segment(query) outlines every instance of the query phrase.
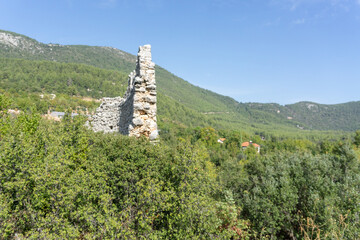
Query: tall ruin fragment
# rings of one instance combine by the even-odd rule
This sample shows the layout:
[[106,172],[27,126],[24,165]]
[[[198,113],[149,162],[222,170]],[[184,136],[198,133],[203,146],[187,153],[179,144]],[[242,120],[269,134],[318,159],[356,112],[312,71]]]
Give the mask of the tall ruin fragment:
[[155,65],[152,61],[151,56],[151,45],[145,45],[139,47],[136,66],[136,70],[130,73],[128,80],[128,88],[123,98],[119,97],[111,98],[103,98],[100,107],[96,110],[95,114],[90,121],[90,125],[95,132],[102,131],[106,133],[114,132],[118,132],[125,135],[138,137],[142,136],[146,136],[152,141],[157,139],[158,135],[156,115],[156,93],[155,70]]

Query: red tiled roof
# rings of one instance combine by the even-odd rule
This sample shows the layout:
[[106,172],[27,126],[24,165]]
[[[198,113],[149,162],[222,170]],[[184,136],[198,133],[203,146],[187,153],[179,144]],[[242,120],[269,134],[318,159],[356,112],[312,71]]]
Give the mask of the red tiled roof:
[[256,148],[256,147],[260,147],[261,146],[255,143],[246,142],[242,143],[241,147],[242,146],[243,147],[247,147],[251,144],[252,145]]

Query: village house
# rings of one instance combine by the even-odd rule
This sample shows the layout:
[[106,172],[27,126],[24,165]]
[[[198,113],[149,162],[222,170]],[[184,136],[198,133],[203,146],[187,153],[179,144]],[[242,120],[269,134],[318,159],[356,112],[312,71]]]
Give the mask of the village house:
[[243,150],[245,150],[247,147],[252,146],[255,148],[258,153],[260,153],[260,145],[259,145],[255,143],[254,144],[251,140],[248,142],[241,143],[243,144],[241,145]]

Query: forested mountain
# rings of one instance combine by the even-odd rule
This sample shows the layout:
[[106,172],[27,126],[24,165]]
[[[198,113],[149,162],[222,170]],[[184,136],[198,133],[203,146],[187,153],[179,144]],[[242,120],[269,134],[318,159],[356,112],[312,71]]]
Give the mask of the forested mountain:
[[[89,96],[94,98],[109,97],[123,94],[126,84],[126,76],[134,69],[136,57],[123,51],[109,47],[99,47],[75,45],[44,44],[25,36],[15,33],[0,30],[0,79],[2,91],[11,91],[25,90],[34,93],[62,93],[72,95]],[[313,103],[300,103],[288,105],[251,103],[238,103],[233,99],[193,85],[156,65],[156,77],[158,85],[159,99],[159,104],[158,108],[160,119],[170,122],[174,121],[185,126],[197,126],[212,125],[219,128],[240,129],[263,131],[281,130],[295,132],[307,130],[340,130],[351,131],[360,128],[360,102],[356,102],[334,105],[324,105]],[[31,82],[30,89],[26,84]]]
[[256,110],[277,114],[281,118],[300,123],[299,128],[309,129],[326,130],[332,129],[333,130],[341,130],[350,131],[360,128],[360,101],[330,105],[314,103],[315,102],[301,102],[284,106],[277,104],[246,103],[253,110],[258,109]]
[[330,105],[326,105],[308,102],[301,102],[294,104],[290,105],[286,105],[290,112],[294,118],[301,122],[310,129],[318,129],[323,130],[328,129],[349,130],[360,129],[360,102],[359,101],[355,102],[350,102],[342,104]]

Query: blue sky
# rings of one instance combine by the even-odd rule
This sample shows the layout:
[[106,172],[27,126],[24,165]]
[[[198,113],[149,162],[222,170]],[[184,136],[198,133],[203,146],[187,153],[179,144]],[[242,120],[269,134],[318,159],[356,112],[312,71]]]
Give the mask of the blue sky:
[[80,44],[115,47],[133,54],[137,53],[138,45],[151,43],[154,62],[193,84],[233,98],[241,102],[272,102],[287,104],[305,100],[331,104],[360,100],[360,0],[33,0],[0,0],[0,29],[17,32],[31,37],[45,43]]

